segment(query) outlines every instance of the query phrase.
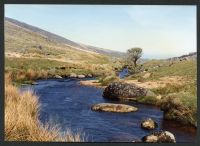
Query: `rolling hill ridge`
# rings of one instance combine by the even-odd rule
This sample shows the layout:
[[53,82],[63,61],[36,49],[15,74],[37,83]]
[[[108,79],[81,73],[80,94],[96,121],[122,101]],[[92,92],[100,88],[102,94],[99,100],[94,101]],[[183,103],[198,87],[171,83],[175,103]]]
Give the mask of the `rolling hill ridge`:
[[54,41],[56,43],[60,43],[66,45],[75,49],[77,49],[85,51],[89,51],[93,52],[110,56],[115,57],[122,57],[125,53],[120,52],[116,51],[108,50],[110,49],[105,49],[88,45],[77,43],[75,42],[58,35],[41,29],[37,27],[27,24],[11,18],[5,17],[5,25],[6,29],[10,29],[7,27],[7,23],[9,23],[16,26],[38,34],[51,41]]

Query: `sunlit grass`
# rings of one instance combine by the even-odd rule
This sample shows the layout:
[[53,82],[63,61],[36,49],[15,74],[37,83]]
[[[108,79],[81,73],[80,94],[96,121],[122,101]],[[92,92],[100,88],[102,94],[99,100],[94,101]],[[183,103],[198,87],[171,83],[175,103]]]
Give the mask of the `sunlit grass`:
[[27,91],[22,93],[20,93],[16,87],[12,85],[10,81],[11,81],[10,76],[9,74],[6,75],[5,84],[5,140],[8,141],[56,141],[75,142],[79,142],[84,141],[84,137],[79,133],[74,134],[69,130],[66,131],[65,134],[61,134],[58,126],[51,126],[48,124],[44,124],[46,125],[41,124],[38,119],[39,113],[40,105],[38,101],[38,97],[31,91]]

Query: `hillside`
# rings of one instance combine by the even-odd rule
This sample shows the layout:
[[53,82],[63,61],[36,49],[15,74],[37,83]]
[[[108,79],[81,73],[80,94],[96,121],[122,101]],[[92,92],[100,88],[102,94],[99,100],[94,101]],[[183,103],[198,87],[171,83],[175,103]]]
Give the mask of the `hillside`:
[[89,51],[93,52],[110,56],[115,57],[121,57],[125,54],[123,53],[106,49],[96,47],[83,44],[77,43],[60,36],[47,31],[41,29],[37,27],[24,23],[17,20],[5,17],[5,27],[7,31],[5,32],[10,33],[10,29],[12,30],[11,24],[15,29],[17,27],[32,33],[39,35],[48,41],[48,43],[51,42],[55,42],[53,43],[60,44],[68,46],[66,47],[71,47],[71,48],[85,51]]
[[[5,23],[5,50],[6,56],[17,57],[29,57],[27,58],[33,57],[51,59],[56,59],[60,61],[67,62],[88,62],[90,61],[104,63],[109,60],[107,56],[91,52],[82,51],[58,42],[54,40],[52,40],[45,36],[39,33],[15,24],[11,22],[6,20]],[[100,62],[103,61],[105,62]]]
[[151,104],[159,106],[164,112],[164,118],[170,120],[174,120],[179,122],[183,124],[197,126],[197,67],[197,58],[196,53],[189,53],[189,54],[171,58],[163,60],[151,60],[144,63],[142,67],[144,70],[136,74],[131,75],[123,80],[127,83],[131,84],[135,84],[141,87],[147,88],[154,92],[156,96],[154,97],[144,97],[138,98],[138,102],[147,104]]
[[[84,50],[83,48],[78,48],[78,45],[76,43],[69,41],[68,42],[63,38],[62,40],[60,36],[58,36],[40,29],[20,22],[12,19],[6,18],[5,21],[5,69],[6,73],[12,74],[13,80],[20,83],[26,81],[30,81],[42,78],[49,78],[54,77],[57,75],[64,77],[69,76],[74,73],[78,75],[91,76],[114,75],[116,67],[120,67],[119,59],[102,54],[98,53],[98,48],[95,48],[95,52],[93,49]],[[108,53],[113,51],[106,50]],[[92,48],[92,46],[89,47]]]

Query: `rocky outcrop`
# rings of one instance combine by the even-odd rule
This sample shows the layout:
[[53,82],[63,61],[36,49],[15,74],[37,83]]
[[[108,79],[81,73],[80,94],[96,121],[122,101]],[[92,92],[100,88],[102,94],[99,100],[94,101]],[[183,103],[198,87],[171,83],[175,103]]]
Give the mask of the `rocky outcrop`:
[[176,142],[175,137],[171,132],[167,131],[161,131],[157,132],[154,132],[151,134],[143,137],[142,140],[143,142],[158,143],[174,143]]
[[158,127],[158,125],[155,121],[150,118],[146,119],[141,122],[141,127],[144,129],[150,130],[154,129]]
[[197,52],[193,52],[191,53],[177,57],[175,57],[167,59],[169,61],[182,61],[186,60],[186,61],[190,60],[194,60],[197,59]]
[[138,86],[134,84],[131,84],[119,82],[114,82],[110,84],[105,88],[105,89],[103,93],[103,97],[105,98],[114,99],[121,99],[136,100],[137,97],[146,96],[155,96],[154,93],[149,90]]
[[92,110],[97,111],[112,112],[121,112],[119,113],[126,112],[133,112],[139,110],[135,107],[123,104],[119,104],[105,103],[98,103],[100,104],[96,104],[91,107]]

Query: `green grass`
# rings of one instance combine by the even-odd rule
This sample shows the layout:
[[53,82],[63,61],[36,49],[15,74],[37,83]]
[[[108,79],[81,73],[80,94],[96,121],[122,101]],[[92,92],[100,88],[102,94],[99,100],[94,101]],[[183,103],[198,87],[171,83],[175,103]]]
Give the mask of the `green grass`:
[[170,76],[185,76],[189,77],[193,79],[197,77],[197,65],[196,61],[190,60],[192,61],[183,61],[174,63],[172,66],[160,67],[158,70],[154,71],[153,72],[153,76],[159,78],[157,77]]
[[[143,64],[143,68],[149,71],[143,72],[132,75],[126,78],[126,80],[134,79],[140,81],[138,82],[154,81],[158,81],[160,78],[165,77],[176,76],[181,77],[185,80],[183,84],[172,84],[168,83],[165,87],[161,87],[152,89],[152,91],[157,95],[161,95],[162,98],[160,100],[155,98],[156,97],[140,97],[136,100],[141,103],[157,105],[161,107],[161,108],[164,112],[164,118],[177,121],[183,124],[196,126],[197,116],[197,64],[196,60],[178,61],[174,62],[171,66],[169,61],[157,60],[152,60]],[[143,78],[143,77],[147,72],[152,74],[147,78]],[[154,68],[154,67],[159,65],[161,67]]]
[[54,58],[68,60],[76,62],[82,62],[92,64],[108,64],[109,60],[109,57],[105,55],[83,51],[78,49],[73,48],[62,43],[59,43],[49,39],[39,34],[34,32],[28,31],[25,29],[20,27],[16,27],[16,26],[6,21],[5,24],[5,51],[7,52],[18,53],[22,55],[24,57],[33,57],[46,58],[46,57],[50,58]]
[[[178,61],[173,64],[174,65],[169,66],[170,62],[169,61],[155,60],[154,61],[150,61],[143,64],[143,68],[144,68],[148,69],[147,73],[148,72],[152,74],[150,77],[151,78],[146,79],[146,81],[151,80],[157,80],[162,77],[169,76],[184,76],[191,79],[196,79],[197,77],[197,62],[193,60],[185,61]],[[145,72],[141,73],[140,73],[129,76],[127,79],[137,79],[145,74]],[[161,67],[153,68],[154,66],[158,66],[156,65],[162,65]]]
[[150,96],[145,96],[143,97],[138,97],[136,101],[139,103],[149,104],[152,105],[156,105],[158,100],[157,101],[156,97]]
[[183,124],[195,126],[196,128],[197,120],[197,97],[195,96],[193,96],[188,93],[182,92],[178,92],[180,93],[172,93],[165,96],[159,103],[161,108],[164,112],[164,118],[177,121]]
[[69,76],[70,74],[71,73],[82,74],[84,75],[91,74],[95,76],[102,76],[112,74],[114,73],[112,66],[108,64],[103,65],[97,64],[87,64],[81,63],[83,64],[77,64],[62,62],[38,58],[28,58],[6,58],[5,61],[5,72],[7,73],[11,73],[12,79],[14,81],[20,83],[30,82],[34,80],[45,78],[50,78],[56,76],[54,75],[59,75],[65,77]]
[[100,77],[99,80],[99,84],[100,82],[102,86],[106,86],[112,82],[119,80],[119,79],[116,75],[113,75],[105,77]]

